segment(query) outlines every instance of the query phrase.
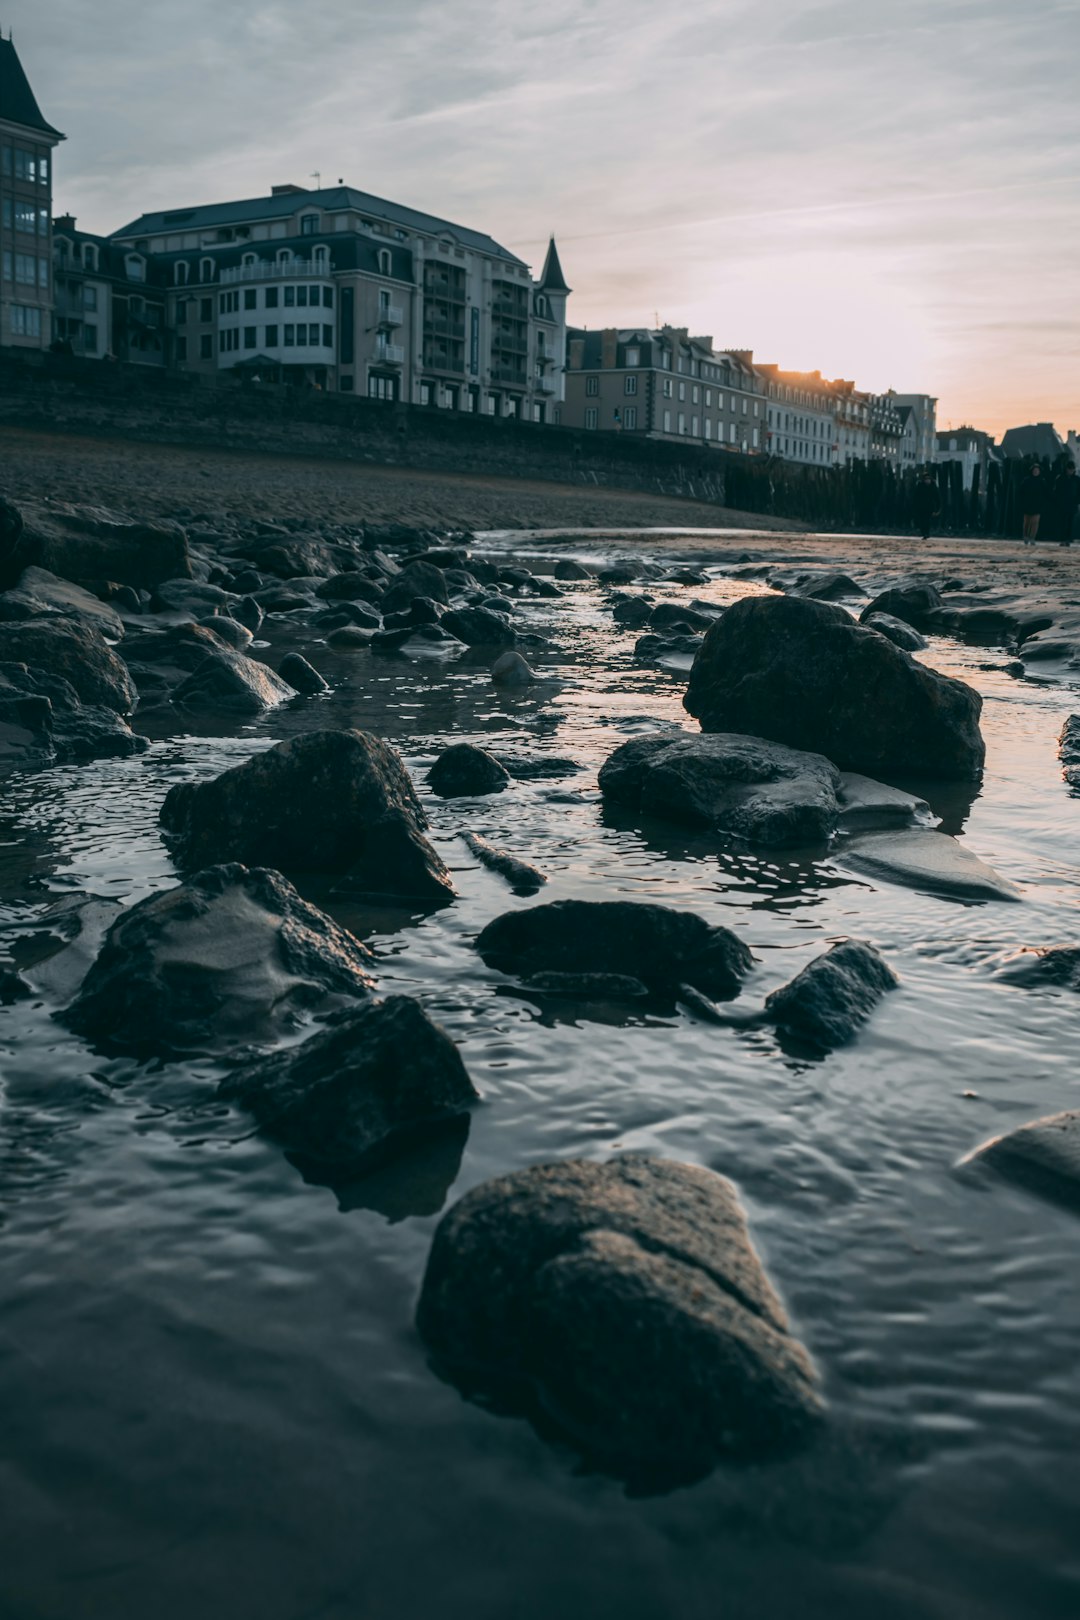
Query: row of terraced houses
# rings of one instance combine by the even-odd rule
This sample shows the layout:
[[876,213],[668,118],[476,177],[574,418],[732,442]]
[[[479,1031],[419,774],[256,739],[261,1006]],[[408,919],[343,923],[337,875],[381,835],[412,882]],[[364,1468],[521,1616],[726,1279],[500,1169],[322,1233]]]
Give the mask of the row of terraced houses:
[[567,325],[568,284],[552,237],[538,278],[524,261],[488,235],[346,186],[276,185],[262,198],[148,212],[106,236],[79,230],[72,214],[52,216],[53,157],[64,136],[43,117],[11,40],[0,40],[0,346],[43,348],[261,385],[289,384],[395,402],[722,448],[825,467],[881,458],[901,469],[935,461],[935,399],[928,395],[868,394],[849,381],[787,371],[677,327],[582,330]]

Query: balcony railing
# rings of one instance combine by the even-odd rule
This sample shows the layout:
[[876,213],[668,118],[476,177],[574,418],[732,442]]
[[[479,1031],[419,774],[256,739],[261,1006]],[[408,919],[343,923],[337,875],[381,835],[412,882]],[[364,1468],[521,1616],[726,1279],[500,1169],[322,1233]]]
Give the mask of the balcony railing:
[[399,326],[403,323],[404,315],[402,306],[384,305],[379,307],[378,316],[378,324],[382,326],[391,327]]
[[465,335],[465,326],[463,321],[453,321],[426,310],[424,320],[424,330],[426,334],[442,336],[463,343]]
[[493,381],[514,385],[525,388],[527,380],[524,371],[508,365],[496,363],[491,366],[491,376]]
[[243,265],[222,269],[219,280],[222,285],[279,278],[297,279],[315,277],[330,281],[332,268],[328,259],[311,260],[291,259],[287,260],[260,260],[253,264]]
[[539,393],[545,395],[554,395],[557,390],[557,385],[553,379],[545,377],[539,377],[534,380],[534,390]]
[[403,365],[405,358],[405,351],[403,346],[394,344],[376,345],[374,359],[379,362],[396,365]]

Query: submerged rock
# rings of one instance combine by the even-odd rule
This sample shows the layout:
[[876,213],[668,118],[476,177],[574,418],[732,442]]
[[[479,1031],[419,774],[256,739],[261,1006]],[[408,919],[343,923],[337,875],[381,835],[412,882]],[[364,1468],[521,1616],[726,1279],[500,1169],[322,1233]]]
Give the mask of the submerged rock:
[[524,686],[536,681],[537,677],[523,656],[515,651],[509,651],[502,654],[496,661],[492,668],[491,677],[494,683],[505,686]]
[[963,1162],[985,1164],[1004,1176],[1047,1198],[1064,1203],[1080,1213],[1080,1111],[1071,1110],[1033,1121],[981,1145]]
[[796,597],[746,598],[732,605],[709,632],[693,666],[684,705],[706,732],[743,732],[825,755],[839,766],[877,777],[895,775],[973,779],[982,771],[985,749],[978,726],[981,697],[964,683],[929,670],[880,635],[857,624],[838,606]]
[[760,1457],[803,1441],[822,1412],[813,1363],[796,1338],[750,1240],[744,1215],[729,1181],[698,1167],[627,1154],[602,1165],[577,1159],[535,1166],[476,1187],[449,1211],[437,1227],[418,1305],[417,1326],[442,1371],[469,1392],[487,1395],[532,1413],[538,1406],[594,1460],[642,1480],[699,1477],[724,1456]]
[[753,960],[747,948],[730,929],[713,926],[694,913],[654,904],[625,901],[603,902],[565,900],[503,914],[487,925],[476,940],[476,948],[487,965],[500,971],[527,978],[541,972],[618,974],[639,980],[655,991],[671,993],[684,981],[717,999],[735,997]]
[[620,596],[615,601],[612,608],[613,617],[616,623],[628,629],[641,629],[650,623],[655,606],[651,598],[643,596]]
[[135,684],[126,665],[97,630],[58,617],[5,624],[0,635],[5,661],[25,664],[35,675],[59,677],[74,689],[81,703],[110,710],[117,715],[129,715],[135,707],[138,695]]
[[521,894],[531,894],[547,882],[547,876],[537,868],[502,849],[497,848],[478,835],[466,831],[463,836],[468,847],[482,864],[504,878],[515,892]]
[[737,733],[698,736],[681,733],[632,739],[618,748],[599,770],[599,785],[605,797],[632,805],[635,809],[688,822],[707,825],[754,842],[779,847],[825,842],[837,826],[840,774],[826,758]]
[[443,797],[471,796],[500,792],[511,782],[509,774],[496,758],[485,750],[469,744],[456,744],[444,750],[429,769],[428,780],[433,791]]
[[1062,763],[1064,780],[1072,787],[1080,789],[1080,715],[1072,715],[1066,720],[1059,737],[1059,757]]
[[305,902],[280,873],[233,863],[209,867],[173,889],[152,895],[129,909],[113,923],[75,1001],[60,1017],[68,1026],[100,1048],[143,1056],[211,1052],[268,1038],[298,1023],[300,1013],[333,997],[364,995],[373,986],[371,953],[330,918]]
[[449,872],[423,834],[427,821],[404,765],[393,747],[364,732],[323,730],[290,739],[205,783],[174,785],[163,802],[160,821],[177,859],[188,868],[228,859],[285,870],[346,874],[351,892],[445,903],[455,896]]
[[405,567],[395,578],[381,600],[381,607],[384,614],[406,610],[415,598],[424,597],[446,606],[449,600],[444,574],[439,568],[427,563],[415,562]]
[[838,795],[841,827],[847,832],[875,828],[909,826],[915,823],[930,823],[934,818],[928,804],[918,796],[853,772],[841,772]]
[[580,563],[570,558],[563,558],[556,562],[553,572],[555,579],[565,581],[581,581],[593,579],[592,571]]
[[478,606],[467,608],[449,610],[442,618],[443,627],[462,642],[470,646],[489,646],[512,647],[517,639],[516,632],[501,614]]
[[811,961],[791,982],[767,996],[764,1013],[780,1030],[826,1052],[849,1041],[886,992],[899,986],[896,975],[872,945],[855,939],[833,945],[827,952]]
[[330,690],[328,684],[319,672],[299,653],[291,652],[284,657],[279,668],[280,677],[299,694],[312,695]]
[[1080,945],[1064,945],[1037,949],[1024,949],[1002,965],[1000,977],[1007,982],[1033,988],[1064,988],[1080,993]]
[[835,572],[808,572],[798,575],[793,583],[793,591],[808,598],[825,601],[836,601],[844,598],[857,597],[863,595],[863,589],[846,574]]
[[893,833],[879,833],[861,837],[842,847],[837,856],[844,864],[896,883],[962,900],[1020,899],[1019,890],[955,839],[936,830],[912,829]]
[[479,1098],[455,1045],[413,998],[398,995],[382,1001],[370,1000],[335,1016],[326,1027],[299,1045],[276,1053],[229,1076],[220,1086],[220,1094],[250,1111],[266,1133],[301,1160],[347,1173],[371,1167],[463,1113]]
[[172,702],[177,706],[198,709],[222,710],[243,714],[256,714],[288,700],[294,695],[293,688],[258,660],[223,648],[208,655],[172,693]]

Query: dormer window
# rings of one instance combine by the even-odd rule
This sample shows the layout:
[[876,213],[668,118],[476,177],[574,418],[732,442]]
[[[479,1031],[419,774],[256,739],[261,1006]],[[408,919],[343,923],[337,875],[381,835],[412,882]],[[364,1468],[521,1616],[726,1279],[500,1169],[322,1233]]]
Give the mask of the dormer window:
[[309,236],[317,234],[320,222],[318,214],[309,213],[301,216],[300,221],[300,234],[303,236]]
[[290,249],[279,249],[276,256],[278,265],[283,266],[290,263],[293,256]]
[[255,266],[257,261],[257,257],[255,253],[251,252],[245,252],[242,257],[242,266],[246,268]]
[[144,281],[146,273],[145,261],[138,254],[127,254],[126,259],[126,272],[128,279],[136,281]]
[[96,245],[88,243],[83,244],[83,265],[85,269],[97,271],[98,267],[98,250]]

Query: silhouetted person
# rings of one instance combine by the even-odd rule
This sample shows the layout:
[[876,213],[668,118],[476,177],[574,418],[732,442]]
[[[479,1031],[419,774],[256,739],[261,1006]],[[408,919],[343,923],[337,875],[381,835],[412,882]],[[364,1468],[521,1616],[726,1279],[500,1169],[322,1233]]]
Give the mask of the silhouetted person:
[[1061,545],[1068,546],[1072,543],[1077,511],[1080,507],[1080,477],[1075,466],[1071,463],[1063,467],[1054,484],[1052,494],[1052,509],[1057,537]]
[[1025,544],[1034,544],[1038,536],[1041,516],[1045,508],[1046,494],[1046,482],[1042,477],[1041,469],[1038,463],[1034,463],[1020,486],[1019,497],[1023,528],[1023,540]]
[[912,505],[915,522],[924,541],[929,539],[932,520],[940,512],[940,502],[937,487],[929,472],[923,472],[913,491]]

